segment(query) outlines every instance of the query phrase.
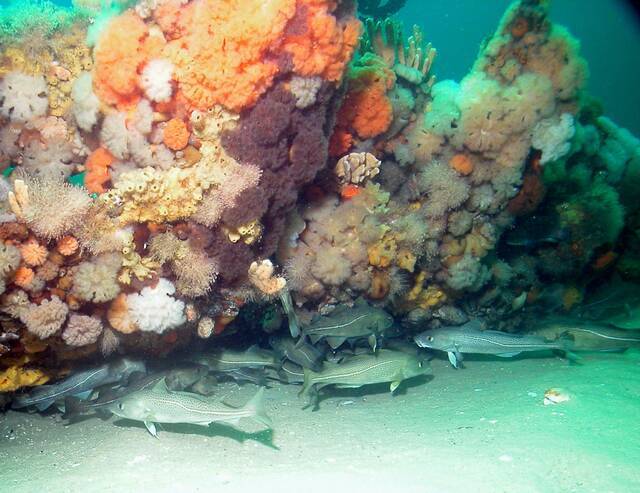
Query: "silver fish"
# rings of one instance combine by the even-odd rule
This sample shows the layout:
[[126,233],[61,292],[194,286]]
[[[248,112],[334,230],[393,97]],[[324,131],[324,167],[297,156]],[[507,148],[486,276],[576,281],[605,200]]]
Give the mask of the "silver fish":
[[107,407],[115,415],[120,417],[143,422],[150,434],[157,438],[156,423],[184,423],[207,426],[215,422],[222,422],[236,425],[242,418],[249,418],[269,428],[273,427],[271,420],[267,415],[263,403],[264,386],[260,388],[254,396],[244,406],[237,408],[211,399],[187,392],[173,392],[168,390],[165,383],[162,379],[157,385],[128,395]]
[[427,348],[447,352],[449,360],[455,368],[461,367],[463,353],[478,354],[488,354],[503,357],[511,357],[524,352],[551,350],[559,350],[569,354],[565,343],[560,341],[549,341],[541,337],[526,335],[511,334],[503,332],[490,330],[479,330],[469,327],[465,327],[465,325],[458,327],[448,327],[429,330],[415,336],[414,340],[419,347]]
[[62,400],[67,396],[72,395],[88,398],[93,389],[105,385],[123,382],[134,372],[146,372],[146,367],[143,361],[124,358],[90,369],[78,372],[57,383],[38,387],[27,394],[16,396],[12,403],[14,410],[34,405],[39,411],[44,411],[57,401]]
[[313,394],[317,400],[317,390],[332,384],[338,388],[355,388],[366,385],[390,382],[390,391],[394,392],[404,380],[430,372],[429,363],[415,356],[396,351],[382,349],[374,354],[365,354],[346,359],[343,363],[335,365],[326,365],[320,373],[304,368],[304,383],[300,395],[308,395]]

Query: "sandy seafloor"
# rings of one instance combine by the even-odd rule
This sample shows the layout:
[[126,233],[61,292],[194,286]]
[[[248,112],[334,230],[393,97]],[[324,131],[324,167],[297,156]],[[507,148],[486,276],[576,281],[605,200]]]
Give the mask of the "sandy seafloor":
[[[303,492],[480,492],[640,492],[640,354],[632,353],[588,355],[581,367],[553,357],[467,361],[465,370],[453,370],[445,360],[433,360],[433,378],[403,385],[394,397],[383,388],[334,392],[323,400],[319,411],[302,410],[297,387],[278,385],[266,390],[266,403],[275,425],[274,433],[243,433],[221,427],[164,426],[156,440],[140,424],[119,419],[104,421],[94,418],[66,427],[58,417],[11,412],[0,416],[0,492]],[[551,387],[563,387],[573,396],[569,402],[551,406],[542,405],[544,391]],[[241,388],[228,383],[226,401],[241,403],[256,390],[250,383]]]

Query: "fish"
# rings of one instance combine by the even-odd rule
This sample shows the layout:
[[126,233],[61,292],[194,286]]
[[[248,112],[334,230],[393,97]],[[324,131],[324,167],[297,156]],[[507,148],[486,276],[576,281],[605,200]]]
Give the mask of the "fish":
[[507,233],[505,240],[507,245],[515,247],[521,247],[527,249],[534,249],[547,246],[554,246],[569,239],[569,231],[565,228],[559,226],[556,219],[546,216],[536,215],[528,218],[517,227]]
[[14,409],[19,409],[30,406],[34,406],[41,412],[47,409],[57,401],[62,401],[66,396],[75,395],[87,399],[95,388],[109,384],[121,383],[127,380],[133,372],[146,372],[146,366],[143,361],[126,358],[122,358],[111,362],[78,372],[57,383],[39,386],[27,394],[16,396],[11,404]]
[[98,397],[91,400],[83,400],[73,396],[69,396],[65,397],[65,411],[62,417],[72,422],[83,416],[97,414],[103,417],[107,417],[111,415],[107,407],[128,395],[154,386],[168,375],[170,371],[166,370],[150,374],[146,374],[139,372],[134,372],[131,376],[127,385],[116,388],[106,385],[98,389]]
[[430,372],[430,366],[428,362],[415,356],[400,352],[385,349],[381,349],[373,354],[365,354],[352,357],[339,364],[333,365],[326,365],[321,372],[315,372],[307,368],[303,369],[304,375],[303,389],[299,392],[302,397],[312,395],[317,405],[317,392],[324,387],[332,385],[338,388],[356,388],[366,385],[384,383],[390,383],[390,391],[394,392],[404,380],[425,374]]
[[277,372],[278,380],[290,384],[302,384],[304,381],[304,372],[303,367],[293,362],[289,361],[285,361]]
[[[310,339],[314,344],[321,340],[325,340],[334,351],[347,340],[352,341],[365,338],[373,350],[377,349],[378,341],[393,324],[393,317],[385,311],[379,308],[373,307],[363,301],[358,301],[352,308],[343,306],[337,309],[329,315],[320,317],[302,330],[304,335]],[[305,340],[301,337],[300,341]]]
[[209,396],[214,394],[219,382],[215,375],[207,375],[199,380],[191,386],[191,391],[204,396]]
[[188,388],[208,374],[209,370],[207,366],[197,364],[188,366],[180,367],[169,370],[164,378],[168,388],[172,390],[180,391]]
[[227,349],[221,349],[208,353],[204,353],[193,355],[189,358],[189,362],[200,364],[208,367],[210,371],[229,371],[244,368],[250,368],[279,367],[273,352],[262,349],[256,346],[252,346],[244,351],[235,351]]
[[227,377],[233,380],[237,383],[249,382],[259,386],[263,386],[268,387],[266,380],[266,375],[264,372],[264,368],[250,368],[240,368],[215,372],[217,376],[223,377]]
[[142,422],[150,434],[157,438],[156,423],[180,423],[207,426],[215,422],[221,422],[236,426],[242,418],[251,419],[271,429],[273,425],[271,419],[266,413],[263,401],[264,387],[259,388],[255,395],[242,407],[233,407],[220,401],[198,395],[191,392],[169,391],[163,378],[151,388],[146,388],[128,395],[107,406],[112,413],[119,417]]
[[635,347],[640,347],[640,331],[621,329],[603,324],[582,321],[562,320],[546,322],[529,333],[551,340],[559,340],[564,341],[566,347],[572,351],[621,351]]
[[549,341],[545,338],[531,335],[513,334],[491,330],[479,330],[468,323],[461,326],[445,327],[424,331],[414,337],[414,341],[419,347],[437,350],[446,352],[449,360],[454,368],[462,368],[463,354],[488,354],[503,357],[511,357],[524,352],[551,350],[560,350],[573,359],[578,359],[570,351],[563,341]]
[[315,371],[319,371],[322,367],[323,357],[323,353],[318,349],[305,341],[295,341],[294,339],[285,337],[277,337],[273,336],[269,340],[270,345],[274,350],[277,356],[282,360],[287,359],[303,367],[309,368]]

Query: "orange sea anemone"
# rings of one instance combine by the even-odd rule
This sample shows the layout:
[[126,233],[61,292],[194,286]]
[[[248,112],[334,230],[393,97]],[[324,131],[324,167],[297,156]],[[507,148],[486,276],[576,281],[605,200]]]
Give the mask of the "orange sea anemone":
[[466,176],[472,173],[474,168],[474,165],[470,157],[465,154],[455,154],[449,162],[450,166],[460,174]]
[[34,272],[31,268],[24,266],[20,266],[16,271],[14,275],[13,283],[18,286],[24,288],[29,287],[34,278]]
[[115,162],[115,157],[106,149],[102,147],[99,147],[89,155],[85,164],[86,170],[84,182],[85,186],[90,193],[104,193],[105,191],[104,184],[110,180],[110,176],[108,168],[111,165]]
[[112,328],[119,332],[126,334],[134,332],[139,329],[129,314],[126,296],[124,293],[120,293],[111,303],[107,313],[107,318]]
[[77,251],[78,247],[78,242],[76,238],[72,236],[65,236],[58,241],[56,248],[58,252],[64,256],[68,256],[73,255]]
[[35,239],[31,239],[24,243],[20,246],[20,250],[22,257],[26,265],[33,267],[42,265],[46,261],[48,252],[46,248],[38,243]]
[[163,132],[163,140],[165,145],[170,149],[175,151],[184,149],[188,143],[190,134],[184,121],[178,118],[173,118],[167,122]]

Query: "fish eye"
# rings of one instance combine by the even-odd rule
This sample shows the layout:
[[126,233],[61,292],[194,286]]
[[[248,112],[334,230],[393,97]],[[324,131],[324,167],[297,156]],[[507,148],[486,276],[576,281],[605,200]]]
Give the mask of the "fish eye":
[[124,405],[121,401],[119,404],[118,402],[118,409],[122,411],[123,409],[124,411]]
[[433,342],[434,338],[433,336],[428,336],[427,340],[430,342]]

